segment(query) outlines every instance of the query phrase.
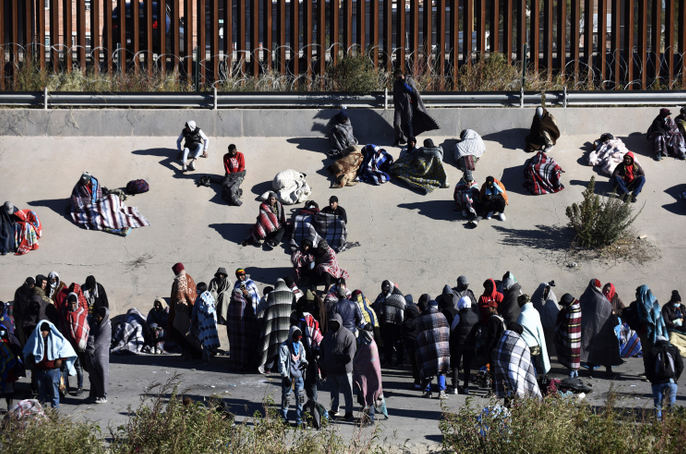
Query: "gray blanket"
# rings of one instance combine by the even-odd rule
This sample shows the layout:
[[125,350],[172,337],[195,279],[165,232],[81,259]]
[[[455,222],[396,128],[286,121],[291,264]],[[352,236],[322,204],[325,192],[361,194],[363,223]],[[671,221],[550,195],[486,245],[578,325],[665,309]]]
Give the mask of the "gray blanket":
[[104,397],[107,395],[109,378],[109,351],[112,335],[111,321],[109,319],[109,309],[105,308],[107,312],[100,324],[93,321],[89,335],[85,358],[85,365],[90,375],[91,386],[96,397]]
[[612,305],[603,294],[601,290],[594,285],[592,280],[585,292],[579,299],[581,307],[581,361],[597,365],[608,366],[622,365],[619,342],[614,330],[614,317],[612,313]]

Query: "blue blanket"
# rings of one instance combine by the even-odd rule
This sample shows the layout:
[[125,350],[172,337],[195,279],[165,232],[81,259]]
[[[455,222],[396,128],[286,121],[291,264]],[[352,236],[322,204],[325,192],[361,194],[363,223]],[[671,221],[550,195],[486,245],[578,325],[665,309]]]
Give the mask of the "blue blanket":
[[[34,356],[36,363],[42,361],[45,354],[50,362],[60,358],[64,359],[66,364],[69,375],[75,375],[76,371],[74,367],[74,363],[77,358],[76,353],[69,341],[65,338],[51,322],[47,321],[40,321],[28,339],[22,352],[25,358],[29,355]],[[44,324],[48,324],[50,328],[46,350],[40,328]]]

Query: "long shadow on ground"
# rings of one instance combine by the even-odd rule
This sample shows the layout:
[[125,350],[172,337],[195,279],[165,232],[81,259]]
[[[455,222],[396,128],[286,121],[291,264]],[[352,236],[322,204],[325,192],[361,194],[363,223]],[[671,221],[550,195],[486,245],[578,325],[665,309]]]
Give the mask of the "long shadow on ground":
[[498,142],[504,149],[519,150],[523,151],[525,144],[524,137],[529,134],[529,129],[523,128],[515,128],[506,130],[482,136],[483,140]]
[[662,206],[665,209],[670,212],[678,215],[682,215],[686,214],[686,202],[682,200],[680,196],[686,189],[686,184],[678,184],[667,189],[663,191],[673,197],[675,201],[669,204],[666,204]]
[[426,216],[433,220],[450,221],[454,221],[458,218],[453,210],[454,206],[454,202],[451,200],[432,200],[434,201],[419,202],[399,204],[398,207],[410,210],[418,210],[420,215]]
[[573,237],[573,231],[565,226],[536,225],[534,229],[512,229],[496,225],[492,227],[504,235],[501,241],[504,245],[521,246],[534,249],[563,250],[568,247]]
[[69,209],[70,205],[69,199],[61,198],[56,199],[48,199],[32,201],[26,203],[32,207],[43,207],[48,208],[52,210],[59,215],[66,219],[70,222],[73,223],[72,219],[69,213]]

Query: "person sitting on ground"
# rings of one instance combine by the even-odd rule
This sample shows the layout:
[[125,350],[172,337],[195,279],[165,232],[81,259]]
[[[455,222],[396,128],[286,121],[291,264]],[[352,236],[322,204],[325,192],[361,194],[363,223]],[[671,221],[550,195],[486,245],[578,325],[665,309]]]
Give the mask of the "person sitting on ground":
[[680,350],[682,356],[686,356],[686,323],[684,323],[686,318],[686,306],[681,303],[681,299],[678,290],[672,290],[671,298],[662,308],[662,313],[666,329],[669,335],[669,342]]
[[525,138],[526,145],[525,152],[532,152],[537,150],[541,150],[548,153],[556,143],[561,134],[554,116],[548,110],[543,107],[537,107],[533,119],[529,134]]
[[341,206],[339,204],[338,196],[332,195],[329,200],[329,205],[321,210],[322,213],[327,213],[334,214],[338,216],[347,224],[348,222],[346,210]]
[[252,305],[257,314],[257,307],[260,301],[259,289],[253,280],[249,278],[244,269],[238,268],[235,272],[236,280],[233,287],[234,290],[239,289]]
[[600,280],[592,279],[584,293],[579,300],[581,312],[581,355],[580,360],[587,363],[589,370],[589,376],[593,377],[593,372],[596,365],[602,365],[606,367],[606,377],[613,377],[612,366],[620,365],[624,362],[621,358],[619,342],[614,330],[618,323],[617,316],[612,314],[612,305],[602,292]]
[[119,235],[126,236],[130,233],[131,229],[151,225],[139,212],[137,208],[125,206],[118,195],[111,193],[103,196],[103,189],[98,180],[87,172],[84,172],[74,187],[70,199],[70,213],[73,220],[76,224],[88,230],[99,230]]
[[262,240],[265,240],[265,244],[268,249],[272,249],[280,243],[285,233],[286,227],[285,212],[282,204],[278,201],[277,196],[274,192],[270,192],[267,200],[261,203],[259,209],[259,214],[257,218],[257,222],[251,228],[248,237],[242,243],[242,247],[251,244],[258,246],[262,244]]
[[349,275],[347,271],[341,268],[338,263],[336,253],[328,244],[325,240],[320,239],[317,248],[313,248],[312,241],[307,239],[302,242],[301,247],[292,254],[291,259],[299,285],[311,285],[315,286],[323,284],[327,289],[339,278],[349,279]]
[[537,381],[535,368],[528,345],[522,337],[523,327],[513,321],[508,326],[498,343],[494,358],[494,383],[497,396],[506,399],[506,407],[512,398],[535,398],[542,399],[540,388]]
[[217,328],[217,323],[215,301],[211,294],[207,289],[207,284],[203,282],[197,283],[197,298],[193,308],[191,320],[191,330],[202,350],[202,365],[208,365],[212,357],[215,356],[220,345]]
[[631,192],[630,198],[631,202],[635,202],[637,197],[640,193],[645,183],[645,173],[643,169],[634,159],[634,154],[628,151],[623,158],[623,162],[615,167],[611,180],[613,185],[613,189],[619,197],[624,199]]
[[646,378],[651,382],[654,405],[658,421],[662,420],[662,412],[663,400],[667,398],[667,409],[671,410],[676,401],[678,389],[677,383],[683,371],[684,367],[682,358],[678,348],[670,344],[666,338],[662,336],[657,336],[655,344],[645,355],[646,364],[650,365],[646,369]]
[[364,158],[359,170],[358,177],[359,181],[366,182],[376,185],[381,185],[391,179],[391,170],[394,162],[393,158],[385,149],[373,144],[368,144],[361,150]]
[[[188,169],[195,170],[195,163],[200,156],[204,158],[208,158],[209,139],[196,124],[193,120],[186,122],[177,140],[178,159],[182,161],[182,170],[185,171]],[[182,150],[182,141],[184,142]],[[189,154],[191,158],[189,161]]]
[[326,376],[330,386],[331,402],[330,417],[334,419],[342,417],[339,412],[340,396],[341,390],[344,395],[346,411],[342,419],[350,422],[354,419],[353,385],[353,360],[356,353],[357,343],[354,335],[343,326],[342,320],[339,314],[333,314],[328,321],[329,328],[324,336],[320,345],[320,366],[322,374]]
[[58,410],[60,405],[60,395],[59,391],[61,371],[60,370],[64,362],[68,375],[75,375],[74,363],[77,357],[76,353],[70,343],[50,321],[43,321],[35,327],[22,351],[26,364],[32,367],[37,376],[37,381],[39,388],[38,401],[45,402],[49,398],[53,409]]
[[406,155],[410,155],[416,152],[417,148],[416,146],[417,144],[417,139],[414,137],[409,137],[407,141],[407,145],[401,149],[401,151],[399,155],[399,159],[405,157]]
[[681,133],[683,137],[685,133],[686,135],[686,107],[682,107],[681,106],[679,115],[674,119],[676,123],[680,133]]
[[351,146],[343,150],[340,158],[333,164],[327,167],[327,170],[335,177],[336,181],[332,186],[332,188],[342,188],[346,186],[355,186],[357,183],[357,176],[365,157],[357,146]]
[[594,141],[594,149],[588,154],[588,164],[592,166],[601,166],[601,172],[609,177],[613,174],[615,167],[623,162],[623,158],[629,151],[622,140],[614,137],[611,133],[603,133],[600,138]]
[[431,139],[425,139],[423,147],[419,148],[414,152],[406,155],[395,162],[391,170],[393,176],[399,178],[409,184],[411,188],[417,189],[427,194],[438,188],[445,188],[449,187],[448,180],[443,164],[443,149],[439,146],[435,146]]
[[169,313],[169,309],[163,297],[157,297],[154,302],[153,307],[149,312],[146,321],[148,329],[148,336],[153,346],[153,352],[154,354],[166,352],[165,345],[165,329],[167,324]]
[[488,176],[485,182],[480,189],[479,205],[480,209],[478,216],[469,221],[475,228],[483,218],[490,220],[493,215],[497,216],[500,221],[505,221],[504,209],[508,202],[507,194],[503,184],[492,176]]
[[539,195],[553,193],[561,192],[565,187],[561,180],[561,174],[565,172],[557,163],[554,158],[550,157],[546,153],[539,151],[536,155],[525,163],[524,170],[524,181],[523,186],[533,195]]
[[230,280],[228,280],[228,273],[224,267],[219,267],[216,272],[213,279],[210,282],[208,289],[212,295],[216,303],[217,323],[222,324],[226,324],[226,314],[228,309],[228,305],[231,297],[232,287]]
[[625,305],[619,297],[613,284],[608,282],[603,288],[603,293],[611,304],[613,309],[613,315],[621,316],[622,312],[625,308]]
[[296,304],[300,299],[300,298],[304,297],[304,292],[296,285],[295,280],[291,275],[288,275],[283,278],[284,281],[288,287],[294,294],[296,298]]
[[360,332],[357,342],[357,350],[354,358],[353,367],[354,380],[359,390],[358,401],[363,407],[363,423],[372,425],[375,421],[375,408],[378,400],[382,401],[385,408],[385,401],[383,396],[381,366],[380,367],[378,347],[375,341],[372,326],[368,324]]
[[465,219],[475,218],[477,214],[479,198],[479,187],[470,170],[466,170],[454,189],[454,199],[457,211],[461,211],[462,215]]
[[388,280],[384,280],[381,285],[381,292],[377,297],[373,305],[373,307],[379,316],[384,348],[384,359],[382,364],[390,366],[392,364],[392,357],[394,349],[396,349],[396,367],[402,366],[403,360],[403,345],[402,327],[404,319],[404,314],[407,307],[407,303],[403,294],[396,285]]
[[537,373],[547,374],[551,368],[545,337],[544,331],[539,312],[534,307],[528,295],[523,294],[518,297],[517,301],[521,311],[516,322],[522,326],[523,330],[521,337],[525,341],[529,348],[532,361]]
[[282,279],[278,279],[274,291],[270,292],[267,297],[267,301],[262,319],[260,337],[257,350],[258,366],[259,372],[264,374],[272,369],[278,359],[279,350],[279,345],[287,339],[289,333],[291,314],[295,306],[295,295],[290,290]]
[[304,400],[304,375],[309,363],[304,346],[302,342],[302,333],[300,328],[292,325],[289,331],[287,340],[279,345],[279,354],[278,371],[282,378],[281,418],[288,424],[288,414],[291,392],[295,391],[296,411],[296,424],[299,428],[303,423],[302,416]]
[[240,187],[246,175],[245,159],[244,154],[238,151],[235,144],[228,145],[228,152],[224,155],[223,160],[225,175],[221,181],[222,185],[222,197],[229,205],[241,206],[243,201],[239,200],[243,193]]
[[42,234],[42,224],[37,214],[31,210],[18,210],[11,201],[6,201],[0,211],[0,255],[5,255],[11,253],[15,253],[15,255],[22,255],[39,248],[38,240]]
[[671,113],[668,108],[661,108],[658,115],[653,121],[647,132],[647,139],[652,143],[654,148],[655,158],[658,161],[662,160],[662,157],[672,155],[682,160],[686,158],[686,143],[674,120],[670,117]]
[[454,148],[454,155],[457,168],[463,171],[471,171],[475,170],[475,165],[485,152],[486,148],[481,136],[475,131],[471,129],[466,129],[461,132],[459,141],[456,144]]
[[345,108],[331,118],[327,125],[327,129],[329,136],[329,142],[330,148],[328,153],[330,158],[339,158],[344,150],[349,147],[358,145],[358,140],[355,138],[352,125]]

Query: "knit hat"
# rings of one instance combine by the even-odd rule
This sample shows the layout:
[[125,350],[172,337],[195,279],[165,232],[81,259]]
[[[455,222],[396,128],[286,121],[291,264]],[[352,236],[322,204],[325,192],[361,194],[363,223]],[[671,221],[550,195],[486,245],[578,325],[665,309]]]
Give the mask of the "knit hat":
[[424,147],[429,148],[435,148],[434,141],[433,143],[432,139],[425,139],[423,143]]
[[77,294],[72,292],[72,293],[69,294],[67,300],[68,303],[78,302],[78,296]]
[[540,118],[542,118],[544,111],[543,107],[540,107],[540,106],[536,108],[536,115]]
[[288,275],[283,278],[284,281],[289,288],[293,286],[295,283],[294,279],[292,276]]
[[463,174],[463,177],[464,181],[469,182],[474,181],[474,178],[471,170],[465,170]]
[[245,275],[246,273],[244,269],[240,268],[237,268],[235,272],[236,277],[240,276],[241,275]]
[[14,213],[14,206],[11,201],[6,201],[3,206],[3,207],[7,213],[8,214],[10,215]]
[[97,285],[96,280],[94,276],[91,275],[87,277],[85,283],[85,288],[88,289],[95,289],[96,285]]
[[345,123],[345,121],[349,118],[347,112],[344,110],[340,110],[340,111],[337,116],[337,119],[339,123]]
[[675,302],[681,302],[681,298],[679,293],[677,290],[673,290],[671,294],[671,297],[670,302],[674,303]]
[[384,293],[390,293],[392,289],[392,284],[387,280],[386,280],[382,282],[381,288]]
[[591,283],[596,289],[601,290],[602,284],[599,279],[593,279],[591,282]]
[[172,269],[175,275],[178,275],[181,271],[185,270],[185,268],[183,264],[179,262],[172,267]]
[[430,300],[428,304],[429,307],[438,307],[438,302],[434,300]]
[[34,286],[36,283],[35,279],[32,277],[28,277],[24,283],[30,286]]
[[460,287],[462,289],[466,288],[469,284],[469,282],[466,276],[462,275],[457,278],[457,283],[459,288]]
[[218,277],[219,275],[223,275],[228,278],[228,274],[225,268],[223,267],[219,267],[216,272],[214,277]]

